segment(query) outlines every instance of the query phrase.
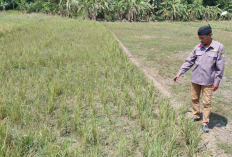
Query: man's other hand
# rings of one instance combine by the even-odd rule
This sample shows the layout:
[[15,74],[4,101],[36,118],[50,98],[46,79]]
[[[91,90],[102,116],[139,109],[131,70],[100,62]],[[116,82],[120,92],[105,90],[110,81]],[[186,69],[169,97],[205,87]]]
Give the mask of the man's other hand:
[[219,85],[215,84],[213,84],[212,87],[213,91],[216,91],[217,90]]
[[178,75],[176,75],[173,79],[174,82],[177,82],[180,76]]

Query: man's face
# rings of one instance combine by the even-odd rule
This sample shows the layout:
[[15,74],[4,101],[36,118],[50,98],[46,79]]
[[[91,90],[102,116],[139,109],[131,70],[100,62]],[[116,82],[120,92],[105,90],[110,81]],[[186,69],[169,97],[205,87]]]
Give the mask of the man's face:
[[211,41],[211,35],[213,34],[209,34],[207,35],[199,35],[199,39],[202,44],[205,45],[210,43]]

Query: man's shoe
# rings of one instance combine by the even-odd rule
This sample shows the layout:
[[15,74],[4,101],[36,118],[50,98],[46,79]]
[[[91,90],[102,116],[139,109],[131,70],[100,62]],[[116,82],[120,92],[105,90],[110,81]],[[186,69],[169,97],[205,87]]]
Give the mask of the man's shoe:
[[189,122],[193,122],[200,121],[200,118],[196,119],[193,117],[189,119]]
[[207,125],[202,125],[202,130],[207,133],[209,132],[209,129]]

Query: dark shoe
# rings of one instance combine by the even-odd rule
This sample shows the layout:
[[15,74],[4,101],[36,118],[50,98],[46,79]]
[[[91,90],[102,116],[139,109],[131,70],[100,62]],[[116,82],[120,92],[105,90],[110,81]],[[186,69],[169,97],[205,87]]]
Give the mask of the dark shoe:
[[207,125],[202,125],[202,130],[207,133],[209,132],[209,129]]
[[193,117],[189,119],[189,122],[193,122],[200,121],[200,118],[196,119]]

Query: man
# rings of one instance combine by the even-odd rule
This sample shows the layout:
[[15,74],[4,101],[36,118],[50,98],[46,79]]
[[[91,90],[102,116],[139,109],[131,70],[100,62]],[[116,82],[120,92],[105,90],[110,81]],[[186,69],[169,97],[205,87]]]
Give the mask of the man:
[[187,71],[195,64],[192,72],[191,83],[192,105],[193,119],[192,117],[191,121],[200,121],[200,112],[199,101],[201,90],[202,92],[203,103],[204,105],[203,112],[202,129],[205,133],[209,131],[208,125],[209,121],[209,117],[211,109],[211,103],[212,91],[216,91],[218,88],[223,75],[225,62],[224,53],[225,53],[224,46],[220,43],[216,41],[211,38],[212,34],[211,26],[204,26],[198,29],[198,36],[201,43],[195,47],[192,53],[188,57],[173,80],[176,83],[179,77]]

